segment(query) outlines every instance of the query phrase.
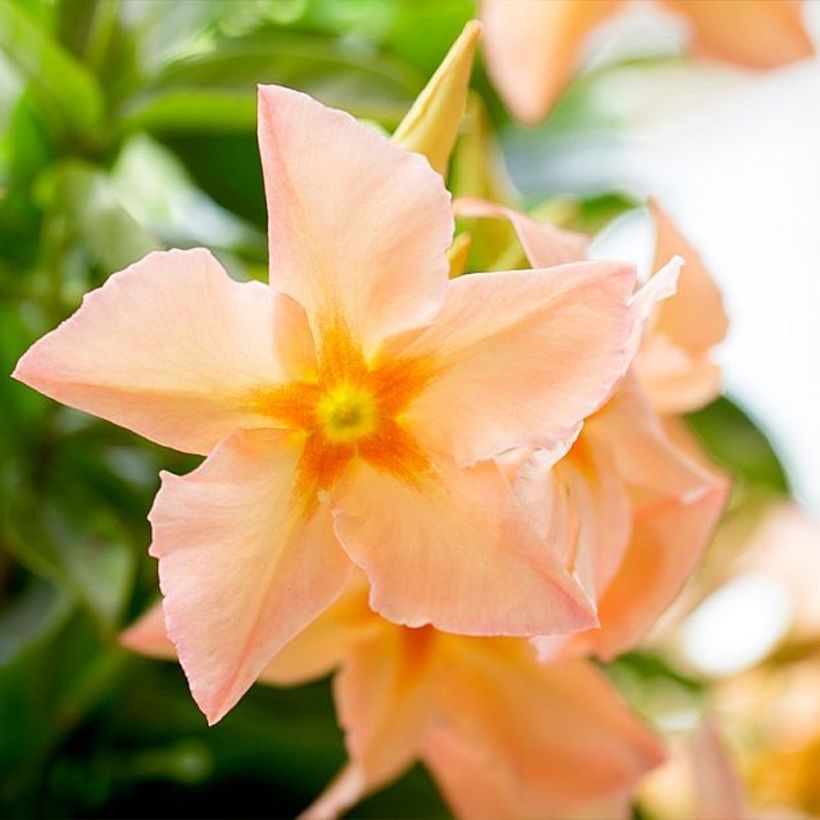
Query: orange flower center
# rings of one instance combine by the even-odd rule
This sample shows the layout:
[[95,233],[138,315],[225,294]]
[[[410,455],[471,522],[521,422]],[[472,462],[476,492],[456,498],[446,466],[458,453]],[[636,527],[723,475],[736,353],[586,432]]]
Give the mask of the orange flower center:
[[369,390],[347,383],[341,383],[328,391],[318,401],[315,408],[316,416],[325,439],[330,442],[350,442],[370,436],[375,432],[379,422],[375,396]]
[[303,447],[296,491],[303,499],[307,513],[314,509],[320,493],[333,487],[351,461],[360,458],[378,470],[387,472],[404,481],[417,484],[430,467],[426,455],[402,422],[402,415],[412,401],[435,374],[434,362],[426,360],[395,360],[369,364],[344,327],[337,326],[326,332],[319,351],[316,379],[278,386],[264,392],[256,398],[258,409],[284,427],[299,432],[299,440]]

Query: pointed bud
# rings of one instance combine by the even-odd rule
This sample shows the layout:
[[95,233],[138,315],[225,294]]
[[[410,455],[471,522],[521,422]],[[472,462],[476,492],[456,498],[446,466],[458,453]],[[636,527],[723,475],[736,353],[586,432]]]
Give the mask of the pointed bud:
[[469,83],[476,47],[481,31],[481,24],[476,21],[469,21],[452,47],[393,135],[394,141],[405,148],[425,155],[434,169],[443,175],[446,171],[450,155],[454,145],[465,108]]

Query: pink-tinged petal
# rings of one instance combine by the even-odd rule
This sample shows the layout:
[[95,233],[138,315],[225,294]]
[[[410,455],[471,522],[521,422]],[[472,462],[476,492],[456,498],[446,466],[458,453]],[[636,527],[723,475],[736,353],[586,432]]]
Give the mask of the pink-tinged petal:
[[720,367],[711,361],[708,354],[701,354],[694,358],[685,350],[669,341],[667,337],[653,333],[644,343],[635,360],[635,370],[658,413],[678,414],[695,410],[707,404],[719,395],[721,388],[722,376]]
[[698,254],[655,200],[650,200],[649,207],[656,229],[656,245],[654,267],[659,268],[671,258],[677,256],[683,257],[685,264],[680,274],[675,298],[663,302],[658,309],[657,327],[683,347],[690,349],[706,349],[719,343],[724,337],[728,329],[728,319],[723,306],[721,293]]
[[696,820],[743,820],[747,815],[741,782],[713,721],[709,719],[705,719],[692,739],[689,749],[690,764],[694,775],[695,789]]
[[[615,467],[614,459],[608,449],[592,446],[583,432],[571,448],[569,455],[556,463],[540,451],[535,452],[517,468],[513,485],[516,496],[522,504],[544,542],[555,547],[567,567],[575,576],[590,600],[596,600],[620,567],[630,536],[632,506],[624,484]],[[568,636],[557,636],[547,644],[564,645]]]
[[635,317],[631,336],[628,345],[628,352],[630,362],[639,350],[647,334],[651,322],[655,320],[658,310],[662,308],[664,301],[674,297],[677,292],[677,286],[683,261],[681,257],[675,256],[649,278],[632,297],[630,304]]
[[352,567],[335,539],[327,510],[322,505],[307,519],[302,504],[294,494],[299,450],[284,432],[265,430],[237,432],[222,442],[199,468],[183,478],[163,473],[163,484],[150,515],[153,528],[152,555],[158,559],[167,631],[177,649],[194,697],[211,724],[217,721],[235,704],[278,651],[338,597]]
[[359,766],[350,761],[341,771],[313,803],[303,812],[299,816],[298,820],[334,820],[361,800],[365,793],[368,785],[365,774]]
[[[385,624],[367,605],[367,584],[356,577],[356,584],[350,584],[335,602],[289,642],[260,673],[259,681],[284,686],[303,683],[322,677],[337,668],[359,642],[372,638]],[[120,642],[125,647],[150,657],[166,660],[177,660],[177,650],[167,635],[162,605],[158,602],[120,635]]]
[[589,601],[565,569],[559,556],[547,549],[530,524],[496,464],[492,460],[464,470],[440,463],[420,488],[363,464],[343,480],[334,501],[335,530],[351,558],[364,570],[371,583],[371,606],[388,620],[413,626],[430,623],[443,630],[468,634],[531,634],[577,630],[596,623]]
[[572,449],[571,455],[556,466],[556,479],[565,483],[569,501],[576,518],[577,536],[570,564],[592,598],[596,600],[608,586],[619,571],[628,546],[632,527],[632,506],[624,483],[617,471],[613,458],[607,448],[596,447],[583,433]]
[[579,67],[582,46],[590,30],[610,16],[623,4],[622,0],[515,0],[481,0],[481,16],[485,33],[485,59],[489,75],[513,115],[523,122],[531,124],[538,122],[545,116]]
[[448,272],[446,252],[452,241],[453,225],[449,196],[441,180],[421,155],[404,150],[343,112],[328,108],[305,95],[279,86],[259,86],[259,140],[268,206],[271,284],[304,305],[316,336],[325,324],[342,322],[370,355],[385,337],[428,323],[439,309]]
[[160,443],[184,451],[206,454],[221,438],[236,429],[263,426],[271,422],[253,408],[253,391],[288,377],[287,367],[276,353],[276,323],[285,317],[291,326],[299,325],[299,307],[260,283],[238,283],[230,279],[209,251],[197,250],[155,252],[113,276],[100,288],[88,294],[75,314],[32,346],[18,364],[13,376],[58,401],[122,425]]
[[698,562],[722,513],[728,493],[728,485],[724,479],[701,466],[671,440],[632,380],[627,380],[603,414],[588,425],[587,432],[600,438],[602,445],[612,447],[619,472],[630,487],[634,514],[632,536],[623,561],[616,575],[599,599],[600,628],[577,637],[576,641],[608,660],[631,647],[641,638],[674,599]]
[[438,637],[433,628],[407,629],[386,625],[371,641],[361,643],[347,658],[344,665],[334,680],[334,696],[339,721],[344,730],[349,755],[364,776],[367,791],[371,791],[395,777],[417,757],[431,712],[431,695],[435,681],[436,665],[430,662],[437,650]]
[[485,640],[460,641],[447,668],[446,685],[436,693],[436,719],[429,732],[423,758],[457,816],[472,818],[549,818],[582,811],[587,805],[610,799],[618,800],[649,770],[664,760],[659,740],[628,709],[607,679],[585,660],[556,665],[540,665],[526,641]]
[[401,352],[408,357],[435,358],[439,372],[406,413],[408,428],[429,447],[453,455],[459,464],[469,465],[515,447],[530,446],[552,449],[576,435],[579,422],[602,404],[627,367],[625,348],[633,325],[628,303],[634,283],[634,268],[621,262],[584,262],[541,270],[474,275],[451,280],[441,316]]
[[694,48],[700,54],[721,59],[754,69],[770,69],[812,56],[815,52],[812,42],[802,22],[803,5],[795,0],[684,0],[664,0],[665,4],[686,17],[693,30]]
[[299,684],[322,677],[338,667],[355,649],[360,643],[370,640],[385,628],[385,624],[368,606],[368,586],[361,573],[353,573],[352,580],[337,600],[294,638],[277,654],[260,675],[260,681],[282,685]]
[[418,757],[432,713],[431,707],[434,688],[439,681],[435,662],[440,635],[430,628],[414,629],[397,628],[380,619],[381,629],[369,640],[361,643],[346,657],[344,665],[334,680],[334,695],[339,720],[344,730],[350,761],[323,793],[302,816],[306,820],[323,820],[337,817],[366,795],[397,776]]
[[150,657],[165,660],[176,660],[177,656],[176,648],[167,636],[161,601],[146,611],[135,623],[121,633],[120,638],[120,643],[127,648]]
[[513,209],[482,199],[470,197],[460,197],[453,202],[453,209],[456,217],[506,219],[511,224],[532,267],[540,268],[569,263],[585,259],[589,238],[585,235],[565,230],[548,222],[539,221]]
[[656,228],[655,268],[659,267],[672,256],[682,256],[685,262],[678,279],[676,295],[657,304],[650,327],[636,362],[636,369],[656,408],[662,412],[678,413],[696,408],[714,397],[718,392],[719,370],[709,359],[710,349],[724,338],[729,327],[720,292],[699,256],[656,202],[650,201],[649,206]]

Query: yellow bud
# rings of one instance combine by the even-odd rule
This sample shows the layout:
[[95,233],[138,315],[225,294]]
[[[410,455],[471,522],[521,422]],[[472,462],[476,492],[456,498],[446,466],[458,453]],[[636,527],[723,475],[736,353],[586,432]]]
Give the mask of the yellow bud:
[[469,21],[452,47],[393,135],[393,139],[404,148],[425,155],[434,169],[444,175],[465,108],[469,83],[476,47],[481,31],[481,24],[477,21]]

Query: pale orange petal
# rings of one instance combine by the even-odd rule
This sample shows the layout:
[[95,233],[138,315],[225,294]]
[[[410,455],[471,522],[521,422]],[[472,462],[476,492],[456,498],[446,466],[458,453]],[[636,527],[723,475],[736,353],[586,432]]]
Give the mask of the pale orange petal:
[[802,22],[803,4],[793,0],[689,0],[662,0],[665,4],[684,16],[692,27],[695,52],[755,69],[770,69],[812,56],[815,52],[812,42]]
[[607,587],[620,569],[628,545],[632,527],[632,507],[625,485],[616,468],[614,460],[608,448],[598,447],[583,432],[567,457],[556,465],[556,479],[564,482],[577,522],[577,537],[571,564],[588,593],[596,600]]
[[669,258],[677,255],[683,257],[684,263],[679,276],[675,295],[659,303],[655,310],[650,327],[635,363],[640,378],[658,410],[673,413],[695,409],[718,394],[719,370],[709,361],[710,349],[723,339],[728,329],[728,322],[720,292],[699,256],[656,202],[650,200],[650,209],[656,228],[655,268],[665,264]]
[[549,222],[535,220],[527,215],[510,208],[482,199],[471,197],[460,197],[453,202],[453,209],[456,217],[505,219],[510,222],[532,267],[540,268],[569,263],[585,259],[589,238],[585,235],[565,230]]
[[406,413],[408,427],[426,446],[453,455],[459,464],[471,464],[514,447],[534,446],[552,449],[577,435],[578,423],[601,405],[627,366],[625,347],[633,324],[628,304],[634,283],[634,268],[621,262],[582,262],[543,270],[471,275],[450,281],[444,307],[438,319],[401,352],[410,359],[434,357],[440,371]]
[[634,316],[632,334],[627,345],[629,361],[633,360],[649,334],[665,301],[675,297],[683,260],[680,256],[675,256],[670,259],[643,284],[633,296],[630,303]]
[[436,651],[437,634],[428,626],[418,630],[393,627],[387,627],[370,641],[360,643],[348,657],[334,680],[334,695],[339,721],[345,731],[346,743],[350,757],[364,775],[367,790],[371,791],[398,775],[418,754],[431,712],[431,694],[436,667],[428,661],[430,654]]
[[705,719],[694,736],[688,751],[695,782],[696,820],[743,820],[747,815],[741,782],[733,764],[721,740],[717,728],[711,719]]
[[133,624],[120,634],[120,643],[127,648],[145,655],[159,659],[168,660],[177,660],[176,648],[167,636],[161,601],[150,608]]
[[[13,376],[58,401],[115,422],[160,443],[185,451],[206,454],[221,438],[237,429],[269,425],[270,420],[255,411],[252,399],[255,389],[287,379],[289,362],[283,362],[277,352],[276,326],[280,323],[294,328],[305,322],[297,305],[258,282],[241,284],[231,280],[209,252],[199,250],[155,252],[108,279],[104,286],[86,295],[79,310],[55,330],[38,341],[20,360]],[[303,344],[302,356],[311,356]]]
[[589,603],[565,569],[559,556],[548,550],[527,521],[508,484],[494,462],[484,462],[472,468],[460,469],[440,463],[419,488],[362,464],[344,480],[334,501],[335,529],[351,558],[364,570],[371,582],[371,606],[389,620],[414,626],[430,623],[449,631],[471,634],[538,634],[542,632],[573,631],[596,622]]
[[725,504],[729,486],[724,479],[700,466],[670,440],[633,382],[627,380],[603,414],[588,425],[588,434],[599,437],[602,446],[612,447],[619,472],[630,488],[634,513],[632,536],[621,567],[599,600],[600,628],[577,638],[607,660],[634,645],[674,599],[693,570],[709,541]]
[[261,681],[282,685],[299,684],[321,677],[338,667],[353,651],[357,645],[370,639],[387,626],[367,605],[368,586],[363,576],[357,572],[352,574],[353,580],[335,602],[289,642],[273,659],[259,676]]
[[152,510],[153,542],[150,553],[159,559],[159,572],[168,634],[176,647],[195,699],[211,724],[223,717],[259,675],[274,655],[336,598],[343,587],[351,566],[333,535],[329,514],[322,506],[308,520],[293,493],[299,451],[281,431],[259,430],[238,432],[222,442],[199,468],[183,478],[163,473],[163,484]]
[[632,714],[603,675],[585,660],[551,666],[538,663],[531,648],[523,641],[481,640],[453,642],[453,657],[447,666],[446,686],[439,688],[436,698],[437,720],[432,724],[423,758],[458,816],[488,820],[562,816],[599,801],[620,798],[644,773],[661,762],[664,754],[657,738]]
[[298,820],[334,820],[339,817],[348,809],[360,801],[364,795],[367,789],[366,775],[356,763],[349,762],[310,806],[298,816]]
[[[358,576],[355,584],[350,584],[335,602],[289,642],[260,673],[259,681],[284,686],[304,683],[321,677],[336,669],[358,643],[374,636],[386,624],[367,606],[367,583],[358,581]],[[177,650],[167,635],[161,602],[152,607],[120,635],[120,642],[127,648],[148,656],[165,660],[177,660]]]
[[489,75],[513,115],[525,123],[536,123],[545,116],[579,67],[582,45],[590,30],[607,18],[623,4],[621,0],[523,0],[481,0],[481,18],[485,27],[485,59]]
[[328,322],[342,322],[370,355],[387,336],[428,323],[439,309],[448,272],[446,252],[452,241],[453,225],[449,196],[441,179],[422,156],[402,149],[371,129],[356,122],[349,114],[326,107],[305,95],[276,85],[259,87],[259,140],[268,206],[271,283],[304,305],[316,336]]
[[696,410],[711,402],[720,394],[722,383],[721,368],[711,360],[708,353],[701,353],[694,357],[682,348],[670,342],[668,338],[658,333],[652,333],[644,342],[634,361],[635,371],[639,376],[642,384],[657,411],[666,414],[678,414]]

